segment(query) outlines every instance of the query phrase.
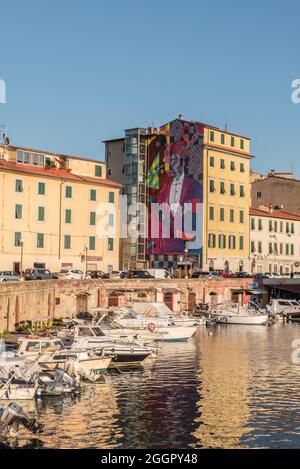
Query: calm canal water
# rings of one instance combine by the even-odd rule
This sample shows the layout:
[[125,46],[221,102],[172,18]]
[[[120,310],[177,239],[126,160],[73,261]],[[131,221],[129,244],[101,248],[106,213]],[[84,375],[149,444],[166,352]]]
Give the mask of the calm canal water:
[[195,338],[186,343],[163,344],[157,357],[152,359],[139,370],[108,373],[103,383],[86,385],[80,397],[74,400],[49,398],[40,402],[30,404],[24,408],[37,415],[45,427],[44,433],[30,438],[23,432],[14,445],[51,448],[249,448],[300,448],[300,365],[294,365],[291,360],[292,340],[300,337],[300,324],[278,324],[270,327],[258,326],[220,326],[200,329]]

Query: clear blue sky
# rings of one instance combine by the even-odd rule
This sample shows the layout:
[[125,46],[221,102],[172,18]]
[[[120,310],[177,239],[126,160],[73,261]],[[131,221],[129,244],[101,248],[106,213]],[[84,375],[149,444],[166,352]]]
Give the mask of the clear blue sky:
[[291,169],[291,164],[300,178],[300,105],[291,104],[291,81],[300,77],[299,35],[300,31],[300,4],[298,0],[286,0],[282,2],[271,0],[234,1],[170,0],[86,0],[10,0],[1,4],[1,46],[0,78],[7,82],[7,103],[0,106],[0,123],[7,123],[12,143],[60,152],[103,158],[104,154],[102,139],[122,136],[123,129],[138,126],[160,125],[183,113],[186,118],[198,120],[222,127],[227,122],[230,130],[250,136],[252,140],[252,151],[256,158],[252,166],[259,171],[274,168],[280,170]]

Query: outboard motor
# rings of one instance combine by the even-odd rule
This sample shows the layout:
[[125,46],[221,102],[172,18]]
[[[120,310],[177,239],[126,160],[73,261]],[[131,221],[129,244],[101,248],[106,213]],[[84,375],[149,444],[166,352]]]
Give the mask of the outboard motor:
[[38,433],[42,433],[43,425],[38,423],[35,419],[32,419],[28,417],[20,406],[14,403],[10,403],[6,408],[0,410],[0,432],[3,434],[7,433],[11,430],[17,432],[21,424],[28,430],[35,434]]
[[80,385],[78,381],[70,376],[66,371],[60,368],[56,368],[52,374],[49,372],[41,373],[39,379],[40,386],[37,392],[37,396],[41,396],[45,395],[50,396],[61,396],[65,394],[71,394],[78,393],[80,389]]

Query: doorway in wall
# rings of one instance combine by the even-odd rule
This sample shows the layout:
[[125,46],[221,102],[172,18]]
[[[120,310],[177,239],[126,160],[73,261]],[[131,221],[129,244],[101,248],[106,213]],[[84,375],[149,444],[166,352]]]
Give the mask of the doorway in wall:
[[13,262],[13,271],[19,274],[20,274],[20,270],[21,266],[20,262]]
[[76,296],[76,313],[84,312],[88,312],[89,311],[88,306],[88,299],[90,295],[89,293],[85,292],[83,293],[81,293]]

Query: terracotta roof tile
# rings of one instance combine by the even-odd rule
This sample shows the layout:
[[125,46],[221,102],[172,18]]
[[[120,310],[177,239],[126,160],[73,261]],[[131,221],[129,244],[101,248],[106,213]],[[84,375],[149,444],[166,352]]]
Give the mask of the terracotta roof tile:
[[300,221],[300,216],[296,214],[294,214],[280,210],[273,210],[273,212],[266,212],[266,211],[254,208],[250,208],[249,210],[249,214],[253,216],[257,216],[273,218],[277,218],[289,220]]
[[70,171],[63,169],[52,168],[48,168],[37,166],[26,165],[9,161],[4,160],[0,160],[0,169],[21,173],[54,178],[76,182],[89,183],[97,185],[102,185],[112,187],[120,188],[123,186],[121,184],[115,181],[111,180],[93,177],[71,173]]

